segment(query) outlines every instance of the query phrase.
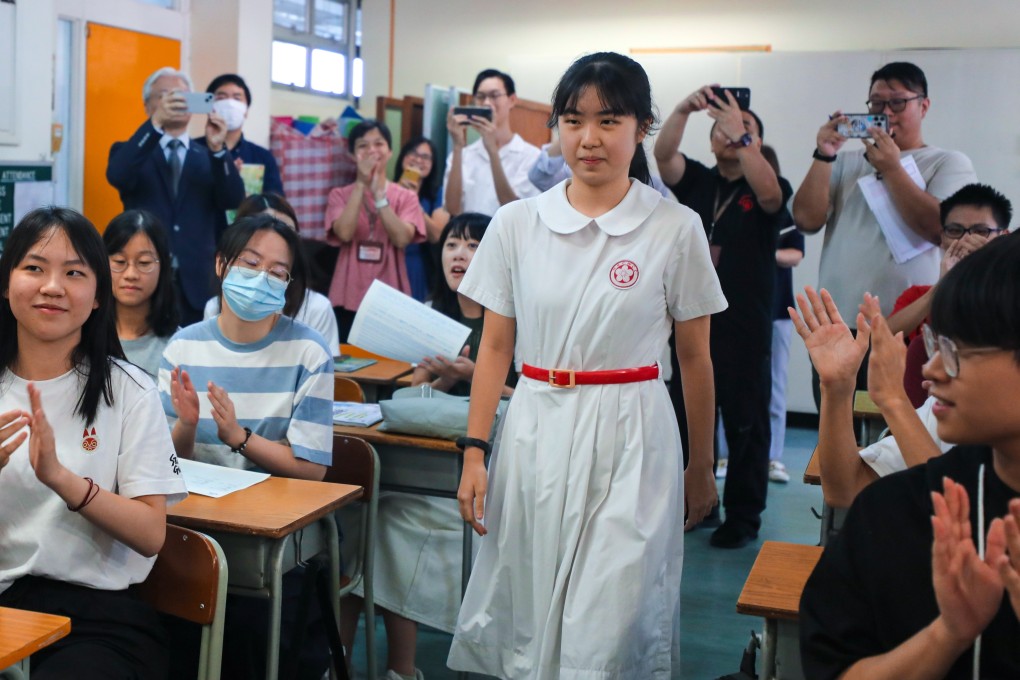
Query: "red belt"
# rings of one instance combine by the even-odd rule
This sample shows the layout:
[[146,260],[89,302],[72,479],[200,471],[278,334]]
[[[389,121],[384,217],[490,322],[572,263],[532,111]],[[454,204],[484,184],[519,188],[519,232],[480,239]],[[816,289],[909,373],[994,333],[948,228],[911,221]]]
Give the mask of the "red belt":
[[592,371],[577,371],[569,369],[542,369],[524,363],[522,373],[525,377],[546,382],[551,386],[562,388],[572,388],[577,385],[596,384],[620,384],[653,380],[659,378],[659,368],[657,364],[638,368]]

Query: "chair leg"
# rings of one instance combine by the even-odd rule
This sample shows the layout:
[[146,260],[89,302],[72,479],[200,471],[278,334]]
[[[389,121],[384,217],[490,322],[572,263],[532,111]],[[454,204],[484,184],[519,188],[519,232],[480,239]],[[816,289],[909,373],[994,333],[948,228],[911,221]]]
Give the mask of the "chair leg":
[[[326,631],[335,673],[338,680],[350,680],[348,673],[344,649],[340,638],[339,623],[335,615],[333,605],[336,594],[330,579],[329,568],[318,568],[316,581],[318,588],[319,602]],[[319,558],[314,559],[319,564]]]

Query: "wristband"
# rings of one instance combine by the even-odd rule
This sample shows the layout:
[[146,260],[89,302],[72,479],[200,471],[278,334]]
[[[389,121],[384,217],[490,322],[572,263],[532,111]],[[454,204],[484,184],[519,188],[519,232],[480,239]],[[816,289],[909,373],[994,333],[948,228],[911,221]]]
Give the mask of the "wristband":
[[243,454],[250,439],[252,432],[250,428],[244,426],[245,436],[243,442],[236,447],[231,447],[231,453]]
[[384,208],[389,206],[389,201],[385,196],[382,198],[376,199],[374,204],[377,210],[380,210]]
[[84,480],[89,483],[89,487],[86,492],[81,503],[74,507],[69,504],[67,506],[68,510],[72,512],[78,512],[88,505],[98,494],[100,490],[99,485],[94,482],[92,478],[88,477],[84,477]]
[[487,441],[476,438],[468,437],[459,437],[455,442],[456,446],[463,451],[469,447],[473,447],[481,449],[486,456],[490,455],[491,449],[490,445]]
[[829,155],[823,154],[816,148],[811,156],[816,160],[818,160],[827,163],[832,163],[837,160],[837,155]]

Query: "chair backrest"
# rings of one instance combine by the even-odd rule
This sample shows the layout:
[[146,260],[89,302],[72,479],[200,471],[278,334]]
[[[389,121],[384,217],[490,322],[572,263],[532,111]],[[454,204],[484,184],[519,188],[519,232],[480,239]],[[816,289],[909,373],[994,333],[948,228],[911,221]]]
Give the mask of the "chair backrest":
[[379,472],[377,466],[377,456],[373,447],[362,439],[337,434],[333,438],[333,453],[332,462],[323,480],[327,482],[359,485],[365,490],[359,501],[367,504],[373,499],[378,487]]
[[146,581],[138,585],[138,592],[143,600],[152,605],[155,609],[201,625],[208,625],[212,623],[217,612],[220,572],[226,569],[221,550],[214,540],[198,532],[173,525],[167,525],[166,538],[164,545]]
[[366,402],[363,390],[358,382],[350,378],[339,376],[335,376],[334,381],[334,401],[341,401],[362,403]]

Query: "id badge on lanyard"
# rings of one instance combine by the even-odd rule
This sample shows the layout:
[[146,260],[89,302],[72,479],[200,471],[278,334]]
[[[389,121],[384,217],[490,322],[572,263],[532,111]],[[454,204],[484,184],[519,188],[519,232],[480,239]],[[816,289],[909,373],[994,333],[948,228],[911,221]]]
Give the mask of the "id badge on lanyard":
[[384,247],[382,242],[373,240],[374,229],[378,217],[378,213],[369,212],[369,230],[368,239],[357,242],[357,258],[359,262],[378,263],[382,261]]
[[713,215],[713,219],[709,229],[708,238],[710,246],[710,255],[713,267],[717,269],[720,261],[722,249],[721,245],[712,243],[716,224],[732,201],[740,187],[739,186],[733,190],[720,206],[720,192],[717,186],[715,197]]

